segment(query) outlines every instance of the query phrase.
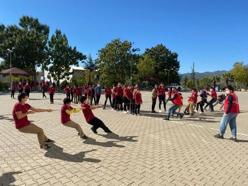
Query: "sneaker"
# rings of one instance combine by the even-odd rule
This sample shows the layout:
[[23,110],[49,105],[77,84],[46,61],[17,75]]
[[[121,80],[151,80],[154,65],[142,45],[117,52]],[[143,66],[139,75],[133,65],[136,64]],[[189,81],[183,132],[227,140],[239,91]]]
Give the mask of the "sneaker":
[[185,115],[181,113],[179,116],[181,120],[184,116]]
[[224,139],[223,135],[217,134],[213,136],[216,138],[223,139]]
[[229,140],[233,140],[233,141],[237,142],[237,138],[235,137],[230,137]]
[[159,110],[159,114],[160,113],[163,111]]
[[87,139],[89,138],[85,135],[79,136],[83,139]]
[[55,141],[50,139],[48,139],[44,142],[49,143],[55,143]]
[[45,145],[41,145],[40,148],[43,149],[47,150],[48,149],[52,147],[47,144],[43,144]]
[[91,131],[92,129],[93,133],[97,134],[96,128],[95,130],[92,126]]
[[162,120],[169,120],[169,118],[165,118]]

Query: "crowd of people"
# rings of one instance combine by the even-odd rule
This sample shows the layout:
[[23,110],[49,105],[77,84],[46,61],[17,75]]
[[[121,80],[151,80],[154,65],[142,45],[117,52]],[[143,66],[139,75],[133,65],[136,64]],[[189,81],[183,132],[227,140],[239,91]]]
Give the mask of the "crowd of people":
[[[79,124],[71,120],[70,116],[74,113],[82,111],[85,118],[86,122],[92,126],[91,130],[96,134],[98,128],[102,128],[106,133],[112,133],[112,131],[106,126],[102,120],[94,116],[92,109],[102,107],[105,109],[109,100],[109,106],[114,110],[132,114],[139,115],[142,102],[142,95],[138,85],[124,85],[118,83],[112,87],[104,87],[104,92],[102,90],[100,84],[80,86],[76,85],[72,86],[66,85],[63,90],[65,95],[61,109],[61,123],[65,126],[73,128],[77,130],[79,136],[84,139],[88,138],[84,133]],[[151,112],[156,113],[155,109],[157,101],[159,110],[158,112],[162,112],[166,113],[164,119],[169,121],[171,117],[178,117],[181,119],[186,115],[192,116],[196,113],[202,114],[209,108],[209,112],[214,112],[214,107],[219,104],[220,108],[225,111],[220,124],[219,134],[214,136],[223,140],[226,128],[229,122],[232,133],[232,139],[236,141],[237,137],[236,118],[239,112],[239,107],[238,100],[233,87],[229,86],[224,89],[225,93],[218,95],[214,87],[207,89],[203,89],[199,91],[196,89],[192,89],[191,93],[187,100],[186,108],[182,112],[183,102],[183,96],[179,88],[173,87],[165,87],[162,82],[159,86],[155,85],[151,94]],[[51,112],[54,110],[48,109],[41,109],[35,108],[26,103],[28,99],[31,88],[28,82],[24,84],[19,84],[19,89],[18,103],[16,103],[13,109],[13,115],[16,127],[20,132],[29,133],[34,133],[38,135],[38,140],[41,148],[49,148],[49,143],[53,143],[54,141],[46,137],[42,129],[33,124],[28,120],[27,115],[39,112]],[[50,103],[53,104],[54,102],[53,98],[56,91],[55,83],[41,82],[42,97],[46,99],[46,92],[48,92],[50,96]],[[102,91],[105,95],[105,99],[102,106],[99,103],[102,93]],[[74,108],[71,106],[71,102],[76,104],[81,103],[81,108]],[[167,107],[168,101],[170,102],[168,110]]]

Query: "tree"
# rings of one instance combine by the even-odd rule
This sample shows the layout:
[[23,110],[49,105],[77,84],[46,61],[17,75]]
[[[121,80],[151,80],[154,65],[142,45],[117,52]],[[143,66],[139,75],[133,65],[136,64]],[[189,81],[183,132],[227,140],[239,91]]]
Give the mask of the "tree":
[[138,72],[138,76],[141,81],[148,80],[152,81],[151,77],[154,75],[155,71],[155,62],[149,55],[145,55],[139,59],[139,62],[137,66]]
[[[15,48],[13,52],[12,59],[12,66],[24,69],[35,76],[36,72],[36,66],[43,66],[47,58],[46,48],[49,35],[49,28],[47,25],[40,23],[38,19],[27,16],[24,16],[20,19],[18,27],[17,25],[3,26],[2,24],[0,27],[0,55],[6,59],[8,59],[7,48]],[[6,60],[4,65],[8,68],[9,66],[9,60]]]
[[115,39],[109,43],[103,48],[99,50],[98,57],[97,62],[98,60],[99,69],[101,77],[101,80],[103,84],[111,85],[118,82],[124,83],[129,81],[132,76],[130,72],[135,70],[133,67],[136,62],[137,58],[135,54],[136,50],[135,51],[132,47],[132,43],[128,41],[122,41],[119,39]]
[[153,75],[152,74],[152,78],[156,79],[157,83],[166,81],[167,80],[166,84],[175,83],[179,83],[180,80],[179,77],[178,71],[180,66],[177,53],[172,52],[163,45],[161,44],[160,44],[153,47],[149,49],[146,49],[144,55],[147,55],[152,58],[155,62],[155,68],[154,66],[155,71]]
[[247,87],[248,83],[248,67],[241,62],[236,62],[238,63],[235,63],[232,70],[231,69],[231,74],[236,82],[238,83],[242,86],[243,86]]
[[65,34],[62,34],[60,30],[56,30],[55,34],[53,35],[52,36],[48,43],[48,53],[49,57],[46,63],[46,68],[54,79],[55,80],[57,81],[57,85],[59,85],[59,81],[69,76],[70,74],[70,67],[73,65],[77,66],[79,65],[79,61],[83,61],[87,57],[81,53],[77,51],[76,47],[70,47],[67,38]]
[[196,80],[195,67],[195,63],[193,62],[192,70],[191,75],[192,84],[194,85],[194,88],[196,88]]
[[89,71],[88,76],[88,84],[91,84],[92,82],[92,72],[96,70],[97,68],[96,61],[93,60],[91,56],[92,55],[89,55],[85,63],[85,69],[87,69]]
[[223,78],[225,82],[225,86],[229,86],[229,82],[233,81],[233,78],[232,73],[228,72],[226,74],[225,72],[222,76],[222,78]]

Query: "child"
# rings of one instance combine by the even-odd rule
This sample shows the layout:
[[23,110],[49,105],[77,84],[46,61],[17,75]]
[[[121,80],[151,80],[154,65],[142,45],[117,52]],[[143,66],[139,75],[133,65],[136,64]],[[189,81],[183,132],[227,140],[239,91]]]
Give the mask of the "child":
[[70,98],[64,98],[63,102],[64,104],[61,108],[61,123],[65,126],[73,128],[77,130],[79,136],[84,139],[87,139],[87,137],[84,133],[82,129],[79,124],[76,123],[70,119],[70,115],[73,113],[76,113],[80,111],[80,109],[75,108],[71,107],[71,102]]
[[97,130],[98,128],[102,128],[106,133],[112,133],[112,131],[110,131],[110,130],[101,120],[94,116],[93,111],[92,113],[92,109],[99,108],[99,106],[92,107],[88,104],[86,100],[88,99],[84,96],[83,95],[80,99],[82,111],[87,122],[87,123],[92,125],[94,126],[90,129],[96,134],[97,134]]
[[137,86],[137,88],[134,95],[135,103],[135,114],[137,114],[135,115],[140,114],[140,107],[142,103],[142,97],[139,89]]
[[192,89],[192,91],[191,95],[188,99],[188,104],[184,112],[184,114],[190,114],[190,116],[193,116],[194,112],[194,108],[196,107],[197,101],[198,96],[197,89],[193,88],[195,89]]
[[50,98],[50,104],[54,104],[54,99],[55,89],[55,85],[53,84],[51,85],[50,86],[48,90]]
[[[182,98],[182,96],[180,95],[176,89],[177,88],[173,88],[172,91],[172,97],[169,99],[167,100],[170,100],[173,104],[174,105],[170,107],[166,118],[165,119],[165,120],[169,120],[170,119],[170,115],[171,116],[175,113],[177,112],[175,111],[183,105]],[[178,117],[179,115],[181,119],[183,116],[183,114],[179,113],[177,113]]]

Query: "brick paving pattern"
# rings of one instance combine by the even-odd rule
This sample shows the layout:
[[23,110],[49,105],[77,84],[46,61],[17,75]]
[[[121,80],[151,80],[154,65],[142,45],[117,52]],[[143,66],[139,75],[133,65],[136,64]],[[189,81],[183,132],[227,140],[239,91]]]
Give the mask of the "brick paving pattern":
[[[159,185],[235,185],[239,186],[248,185],[248,129],[247,125],[248,115],[248,93],[238,93],[242,112],[238,118],[238,143],[228,140],[215,139],[213,136],[218,128],[222,112],[208,113],[201,115],[197,114],[192,118],[186,117],[181,120],[176,118],[169,121],[164,121],[161,114],[152,114],[148,112],[151,106],[151,96],[149,92],[143,92],[144,103],[141,108],[141,117],[114,111],[109,108],[105,110],[99,108],[94,111],[95,115],[103,120],[109,128],[120,136],[107,135],[99,129],[98,135],[92,133],[88,124],[87,125],[81,112],[72,116],[73,120],[81,124],[84,131],[90,138],[86,141],[79,138],[75,130],[60,125],[60,109],[64,95],[57,93],[54,105],[50,105],[48,99],[43,100],[40,93],[31,93],[31,99],[29,103],[34,107],[57,109],[51,113],[40,113],[28,116],[34,123],[44,129],[47,136],[56,141],[52,148],[47,151],[40,149],[35,135],[21,133],[15,129],[11,114],[12,108],[16,100],[11,100],[9,95],[0,95],[0,185],[50,185],[54,186],[61,185]],[[230,129],[227,128],[226,138],[230,137]],[[184,100],[187,100],[187,94],[184,94]],[[103,102],[103,95],[100,102]],[[158,109],[158,102],[156,108]]]

